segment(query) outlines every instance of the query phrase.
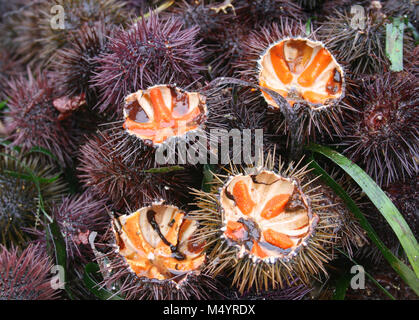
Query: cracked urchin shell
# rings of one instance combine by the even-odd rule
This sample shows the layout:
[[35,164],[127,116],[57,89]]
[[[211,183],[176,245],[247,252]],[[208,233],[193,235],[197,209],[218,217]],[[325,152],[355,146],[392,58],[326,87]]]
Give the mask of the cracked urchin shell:
[[[340,134],[342,130],[342,110],[351,107],[341,101],[346,92],[347,80],[342,65],[322,42],[318,41],[314,31],[307,36],[301,23],[284,19],[279,23],[252,33],[243,44],[245,53],[237,65],[242,77],[280,94],[287,102],[286,106],[279,106],[268,93],[263,92],[262,96],[269,106],[270,110],[266,118],[267,126],[272,133],[291,135],[299,140],[315,139],[319,137],[332,137],[334,133]],[[287,119],[281,111],[285,107],[293,118]]]
[[[51,206],[52,202],[59,201],[67,188],[65,182],[60,178],[56,179],[57,171],[52,167],[37,157],[27,157],[23,158],[12,152],[8,152],[3,154],[0,159],[0,219],[1,243],[8,245],[11,243],[22,243],[28,239],[28,235],[22,232],[22,228],[33,227],[37,218],[37,213],[39,210],[39,194],[42,195],[44,205],[47,209]],[[53,182],[48,183],[43,181],[39,182],[39,191],[34,181],[20,177],[32,174],[47,181],[53,179]]]
[[[336,11],[322,21],[318,32],[318,36],[329,48],[335,52],[339,58],[349,64],[349,69],[353,75],[380,73],[389,69],[389,61],[385,52],[386,30],[386,25],[389,21],[388,17],[382,12],[381,5],[367,7],[364,14],[365,20],[360,19],[359,24],[354,24],[350,9],[347,9],[343,12]],[[410,52],[413,48],[413,40],[405,32],[403,42],[403,48],[404,52]]]
[[177,299],[207,299],[212,291],[216,291],[212,278],[200,272],[206,260],[202,242],[195,241],[193,237],[197,228],[197,223],[187,219],[187,214],[175,206],[158,202],[141,208],[133,213],[114,218],[112,224],[112,231],[104,238],[107,249],[105,253],[107,264],[103,283],[128,299],[154,299],[158,300]]
[[91,88],[91,79],[97,71],[98,63],[94,58],[108,51],[107,48],[108,37],[112,36],[115,26],[100,21],[92,25],[84,25],[72,35],[71,45],[61,49],[56,53],[56,59],[54,59],[52,66],[54,70],[54,75],[57,80],[57,85],[64,96],[70,96],[84,94],[87,102],[89,106],[94,106],[97,102],[97,90]]
[[363,80],[360,87],[352,96],[350,103],[357,110],[348,116],[348,120],[345,124],[345,131],[341,145],[345,147],[344,154],[357,163],[380,185],[387,185],[392,182],[416,175],[418,171],[419,144],[418,135],[419,111],[418,103],[419,99],[419,92],[415,77],[405,73],[386,73],[373,78]]
[[62,163],[70,163],[74,145],[73,130],[67,120],[60,121],[61,114],[54,105],[54,101],[57,97],[55,87],[48,74],[39,72],[34,75],[29,71],[27,77],[23,75],[8,82],[8,86],[7,95],[9,96],[8,105],[8,109],[5,113],[9,133],[9,139],[13,142],[12,145],[18,145],[27,151],[34,147],[42,147],[52,152],[58,159]]
[[172,168],[156,164],[154,148],[146,146],[134,149],[136,154],[133,161],[129,153],[133,151],[119,140],[125,137],[120,133],[109,130],[105,132],[100,132],[95,136],[88,140],[86,144],[81,147],[80,154],[79,177],[84,185],[92,188],[93,192],[100,198],[107,198],[119,209],[125,206],[141,206],[145,203],[162,198],[177,201],[186,197],[184,190],[184,185],[198,185],[200,178],[198,170],[189,166],[182,167],[176,166]]
[[317,203],[323,200],[324,195],[313,195],[305,167],[300,168],[290,165],[285,171],[280,163],[279,171],[274,169],[275,157],[269,154],[264,166],[244,169],[233,165],[224,173],[218,174],[214,178],[212,191],[208,193],[196,190],[192,192],[196,195],[196,204],[200,209],[190,213],[191,219],[196,219],[201,225],[197,238],[205,238],[207,242],[207,253],[210,259],[207,268],[208,272],[215,275],[224,272],[230,272],[233,277],[233,284],[242,292],[253,287],[258,291],[284,287],[296,279],[307,284],[312,277],[326,273],[325,266],[333,257],[333,248],[337,240],[336,230],[338,217],[336,213]]
[[157,15],[151,14],[149,18],[138,20],[130,30],[120,30],[110,42],[108,47],[109,51],[96,59],[99,64],[98,73],[93,77],[92,82],[100,91],[100,103],[98,104],[100,112],[104,112],[121,116],[123,99],[130,93],[155,84],[159,81],[166,82],[186,83],[190,84],[201,78],[199,74],[202,69],[201,62],[203,53],[196,38],[199,28],[182,29],[182,21],[174,18],[163,21]]
[[53,300],[59,298],[59,290],[52,289],[52,275],[51,270],[53,266],[51,259],[40,250],[38,246],[33,245],[29,245],[25,250],[21,251],[14,247],[8,250],[5,246],[0,246],[0,300]]
[[[186,90],[172,84],[158,84],[130,94],[126,97],[123,110],[125,120],[109,123],[106,130],[109,134],[117,150],[123,150],[127,161],[135,161],[145,148],[154,149],[152,155],[158,163],[167,165],[178,164],[196,165],[212,162],[219,157],[219,139],[223,137],[227,138],[232,127],[230,122],[238,123],[237,119],[232,119],[233,115],[232,92],[228,89],[221,85],[209,85],[195,90],[191,89]],[[242,124],[241,129],[246,124]]]

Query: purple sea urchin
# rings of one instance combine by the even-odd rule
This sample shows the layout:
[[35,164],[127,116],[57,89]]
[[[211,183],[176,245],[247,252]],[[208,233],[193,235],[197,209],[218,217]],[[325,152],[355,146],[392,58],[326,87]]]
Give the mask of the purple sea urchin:
[[99,107],[100,111],[120,115],[123,100],[128,94],[155,84],[157,80],[166,83],[172,80],[179,84],[185,83],[189,84],[200,78],[202,51],[198,46],[199,42],[196,38],[198,27],[182,30],[182,22],[174,18],[164,21],[152,14],[146,19],[141,19],[129,30],[121,30],[109,43],[109,52],[96,59],[99,64],[97,75],[93,79],[93,83],[100,91],[101,98]]
[[51,284],[51,275],[52,262],[49,257],[40,251],[38,246],[30,245],[24,250],[20,251],[14,247],[8,250],[6,247],[0,245],[0,300],[53,300],[59,298],[59,291],[54,289]]
[[109,218],[107,211],[106,199],[99,200],[87,191],[82,194],[65,197],[60,204],[57,204],[52,207],[52,215],[56,220],[63,235],[66,243],[67,255],[70,259],[77,258],[86,261],[93,256],[88,239],[91,232],[95,232],[102,233],[107,227]]
[[184,185],[196,185],[200,179],[198,175],[190,172],[191,168],[186,169],[181,167],[176,170],[166,172],[157,170],[163,166],[155,163],[153,147],[144,146],[140,149],[136,149],[137,153],[134,160],[127,155],[133,150],[121,146],[121,140],[124,136],[109,132],[99,132],[97,136],[90,139],[81,149],[80,165],[78,169],[80,179],[86,186],[91,187],[93,192],[101,198],[108,198],[118,208],[129,206],[139,206],[161,198],[180,201],[185,198]]
[[65,120],[59,121],[60,113],[54,105],[54,101],[57,97],[54,85],[46,73],[37,72],[34,76],[29,70],[28,77],[21,76],[8,82],[9,88],[7,91],[9,97],[8,104],[9,110],[7,110],[6,115],[10,129],[9,139],[11,139],[14,145],[19,145],[25,150],[29,150],[33,147],[42,147],[49,150],[63,163],[71,161],[71,153],[74,146],[74,142],[71,133],[71,128]]
[[345,135],[341,144],[345,147],[344,153],[350,158],[361,165],[367,173],[371,176],[381,185],[386,185],[397,180],[413,176],[418,173],[419,142],[418,132],[419,110],[418,104],[419,98],[419,91],[417,87],[415,77],[405,73],[399,74],[388,73],[379,76],[375,79],[369,79],[363,80],[360,88],[352,96],[350,104],[356,109],[346,123]]
[[71,97],[75,95],[79,95],[84,94],[89,106],[94,106],[97,101],[97,92],[91,86],[91,79],[97,71],[98,63],[95,58],[107,51],[106,46],[108,41],[108,37],[111,36],[114,29],[114,25],[105,24],[102,22],[98,22],[91,26],[83,26],[78,30],[74,32],[72,41],[70,46],[60,49],[57,53],[53,65],[54,70],[57,77],[58,87],[62,89],[62,95]]
[[56,170],[36,157],[22,158],[13,152],[9,152],[1,156],[0,161],[0,227],[1,243],[7,245],[11,243],[19,244],[24,242],[28,239],[28,235],[22,232],[22,228],[26,228],[33,227],[38,216],[40,195],[42,195],[43,204],[48,209],[53,201],[58,201],[66,190],[66,186],[61,178],[57,179],[50,183],[40,182],[38,186],[27,177],[33,175],[47,181],[56,177]]
[[131,214],[112,219],[112,235],[106,241],[108,247],[106,257],[110,262],[107,270],[109,274],[105,277],[104,284],[114,287],[116,291],[123,295],[128,299],[157,299],[161,300],[174,299],[203,299],[208,298],[211,290],[215,290],[212,279],[200,272],[206,260],[202,242],[194,241],[193,237],[198,226],[196,222],[187,219],[187,214],[175,206],[158,203],[153,204],[142,208]]
[[302,9],[295,1],[289,0],[241,0],[235,5],[238,16],[240,20],[250,24],[253,26],[267,26],[273,23],[277,23],[284,18],[289,18],[299,20],[303,18],[304,16]]
[[244,169],[232,165],[227,171],[214,177],[212,192],[208,193],[195,190],[197,210],[191,213],[191,219],[195,219],[202,225],[197,234],[197,239],[206,239],[209,259],[208,272],[215,275],[224,272],[231,272],[233,276],[233,285],[237,286],[241,292],[252,287],[258,290],[269,290],[273,288],[281,287],[297,276],[303,282],[307,283],[311,277],[326,273],[325,264],[333,258],[332,248],[337,240],[336,235],[339,218],[335,211],[329,209],[330,205],[323,206],[319,204],[325,196],[321,194],[312,195],[305,166],[299,169],[292,165],[284,171],[281,164],[278,171],[274,170],[275,158],[269,154],[264,166]]

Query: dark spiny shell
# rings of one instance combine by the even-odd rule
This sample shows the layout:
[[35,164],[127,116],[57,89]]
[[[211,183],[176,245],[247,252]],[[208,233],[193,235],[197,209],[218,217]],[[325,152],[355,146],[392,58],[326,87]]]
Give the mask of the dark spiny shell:
[[108,208],[106,204],[106,199],[99,200],[90,192],[87,191],[82,194],[64,197],[60,204],[54,205],[51,210],[53,216],[56,220],[62,233],[66,243],[67,255],[70,260],[78,259],[84,262],[94,259],[94,256],[91,250],[88,238],[92,232],[103,233],[107,228],[109,221]]
[[134,161],[129,156],[133,149],[127,148],[127,144],[121,144],[119,139],[126,139],[125,135],[121,135],[116,129],[104,132],[99,132],[97,136],[90,139],[80,150],[81,154],[79,170],[79,177],[86,186],[91,187],[92,191],[100,198],[108,198],[116,208],[133,208],[140,207],[145,203],[162,198],[179,201],[186,198],[185,186],[194,185],[200,180],[197,170],[191,168],[164,173],[145,172],[145,170],[161,167],[154,162],[155,148],[145,146],[141,149],[137,148]]
[[28,77],[21,76],[8,82],[9,88],[7,91],[9,97],[8,104],[9,110],[6,111],[7,123],[10,132],[9,139],[13,141],[13,145],[19,145],[25,150],[29,150],[34,147],[42,147],[49,150],[63,163],[71,163],[71,154],[74,148],[74,143],[71,128],[66,120],[59,121],[60,112],[54,106],[53,102],[56,97],[56,89],[54,83],[48,78],[48,74],[39,72],[34,75],[29,71]]
[[372,79],[361,80],[361,87],[352,96],[350,103],[357,110],[350,115],[347,122],[342,144],[345,148],[344,153],[350,158],[361,165],[367,173],[371,176],[381,185],[386,185],[397,180],[402,179],[416,175],[418,171],[419,141],[418,129],[419,117],[419,91],[416,78],[406,73],[387,73]]
[[100,102],[99,107],[100,111],[120,115],[123,99],[128,94],[155,84],[157,80],[164,80],[165,84],[172,80],[178,84],[187,83],[192,83],[201,77],[199,73],[202,69],[201,63],[202,53],[198,46],[199,42],[196,38],[198,27],[182,30],[182,21],[175,18],[164,21],[152,13],[148,19],[141,19],[129,30],[122,30],[109,42],[109,52],[96,59],[99,64],[98,73],[93,79],[93,83],[100,91]]
[[52,300],[59,298],[59,290],[54,290],[51,285],[52,277],[51,269],[53,265],[51,259],[40,250],[38,246],[29,245],[25,250],[21,251],[14,247],[8,250],[5,246],[0,246],[0,300]]
[[[350,67],[349,69],[353,74],[357,75],[366,73],[370,74],[382,72],[389,70],[389,61],[385,52],[386,30],[386,25],[389,21],[388,17],[384,14],[380,7],[371,6],[365,8],[365,28],[356,27],[352,27],[353,16],[351,14],[349,8],[342,12],[337,10],[322,21],[318,33],[319,38],[332,50],[336,52],[338,58],[348,63]],[[403,42],[404,52],[410,52],[413,48],[413,41],[406,31]]]
[[304,14],[300,5],[295,2],[297,1],[287,0],[241,0],[236,4],[232,3],[235,5],[237,14],[240,21],[247,23],[253,26],[267,26],[273,23],[280,22],[281,19],[288,18],[299,20],[304,18]]
[[[24,7],[21,12],[17,12],[8,17],[6,30],[10,33],[9,40],[14,52],[19,56],[22,62],[27,63],[36,64],[35,63],[48,64],[53,60],[58,49],[65,47],[71,44],[73,34],[83,25],[92,25],[96,22],[101,21],[105,24],[114,25],[125,24],[129,19],[129,14],[123,8],[123,3],[116,0],[70,0],[66,1],[54,0],[53,2],[45,0],[41,0],[28,3],[28,7]],[[54,5],[62,6],[65,16],[64,25],[64,29],[57,28],[53,30],[51,23],[59,11],[50,12]]]
[[62,91],[63,95],[71,96],[83,94],[85,95],[89,106],[94,106],[97,101],[97,91],[90,87],[92,77],[97,72],[98,62],[94,59],[107,51],[107,47],[108,37],[112,36],[113,26],[102,22],[98,22],[91,26],[82,26],[80,30],[75,31],[70,46],[60,49],[57,53],[57,57],[52,64],[58,81],[58,85]]
[[37,186],[33,180],[21,178],[21,176],[33,175],[46,180],[56,177],[57,171],[49,165],[37,157],[22,158],[14,152],[9,152],[0,157],[0,219],[1,243],[8,245],[12,243],[20,244],[28,239],[28,235],[22,231],[22,228],[33,227],[37,218],[39,220],[39,195],[42,195],[43,204],[48,209],[53,201],[58,201],[66,190],[66,186],[61,178],[49,183],[42,182]]
[[384,189],[387,194],[403,216],[410,227],[414,235],[418,238],[419,236],[419,210],[418,212],[419,204],[419,176],[415,176],[405,182],[397,182],[393,183]]

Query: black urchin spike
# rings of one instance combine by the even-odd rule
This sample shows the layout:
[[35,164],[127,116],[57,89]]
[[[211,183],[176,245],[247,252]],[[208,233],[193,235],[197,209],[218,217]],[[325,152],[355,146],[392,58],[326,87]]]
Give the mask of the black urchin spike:
[[378,75],[376,79],[371,78],[363,81],[359,90],[353,93],[349,103],[357,110],[348,116],[348,120],[345,124],[345,132],[341,145],[345,147],[344,153],[355,162],[359,163],[370,176],[380,185],[387,185],[392,182],[414,176],[418,173],[418,165],[417,160],[419,153],[419,138],[418,134],[419,112],[418,102],[419,98],[419,91],[414,77],[406,73],[395,74],[389,73]]
[[8,250],[5,246],[0,245],[0,300],[53,300],[59,298],[59,290],[53,289],[51,284],[52,278],[52,270],[53,264],[50,258],[39,249],[39,246],[29,245],[26,249],[22,251],[14,247]]

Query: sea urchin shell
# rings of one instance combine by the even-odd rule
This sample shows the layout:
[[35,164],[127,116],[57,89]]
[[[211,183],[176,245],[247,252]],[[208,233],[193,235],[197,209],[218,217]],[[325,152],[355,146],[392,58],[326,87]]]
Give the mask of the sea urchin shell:
[[213,181],[214,185],[210,193],[195,190],[196,204],[200,209],[191,213],[191,219],[195,219],[203,226],[199,229],[197,239],[206,239],[209,259],[207,270],[209,274],[218,274],[224,271],[230,271],[233,275],[233,284],[237,286],[241,292],[252,287],[259,291],[282,287],[297,277],[307,284],[311,277],[326,272],[324,264],[331,260],[333,256],[329,249],[336,241],[336,222],[338,218],[336,213],[317,204],[323,195],[312,195],[309,185],[312,181],[307,181],[306,167],[283,170],[274,171],[273,155],[269,154],[265,166],[244,169],[233,166],[226,170],[227,175],[217,174]]
[[200,273],[206,259],[202,242],[197,242],[192,239],[197,227],[197,223],[187,219],[184,212],[174,206],[156,203],[149,206],[144,207],[129,215],[124,215],[113,220],[113,233],[116,240],[116,252],[107,255],[111,262],[110,267],[111,274],[105,283],[115,285],[119,279],[122,284],[119,291],[128,298],[171,299],[206,298],[209,293],[204,288],[209,279]]

